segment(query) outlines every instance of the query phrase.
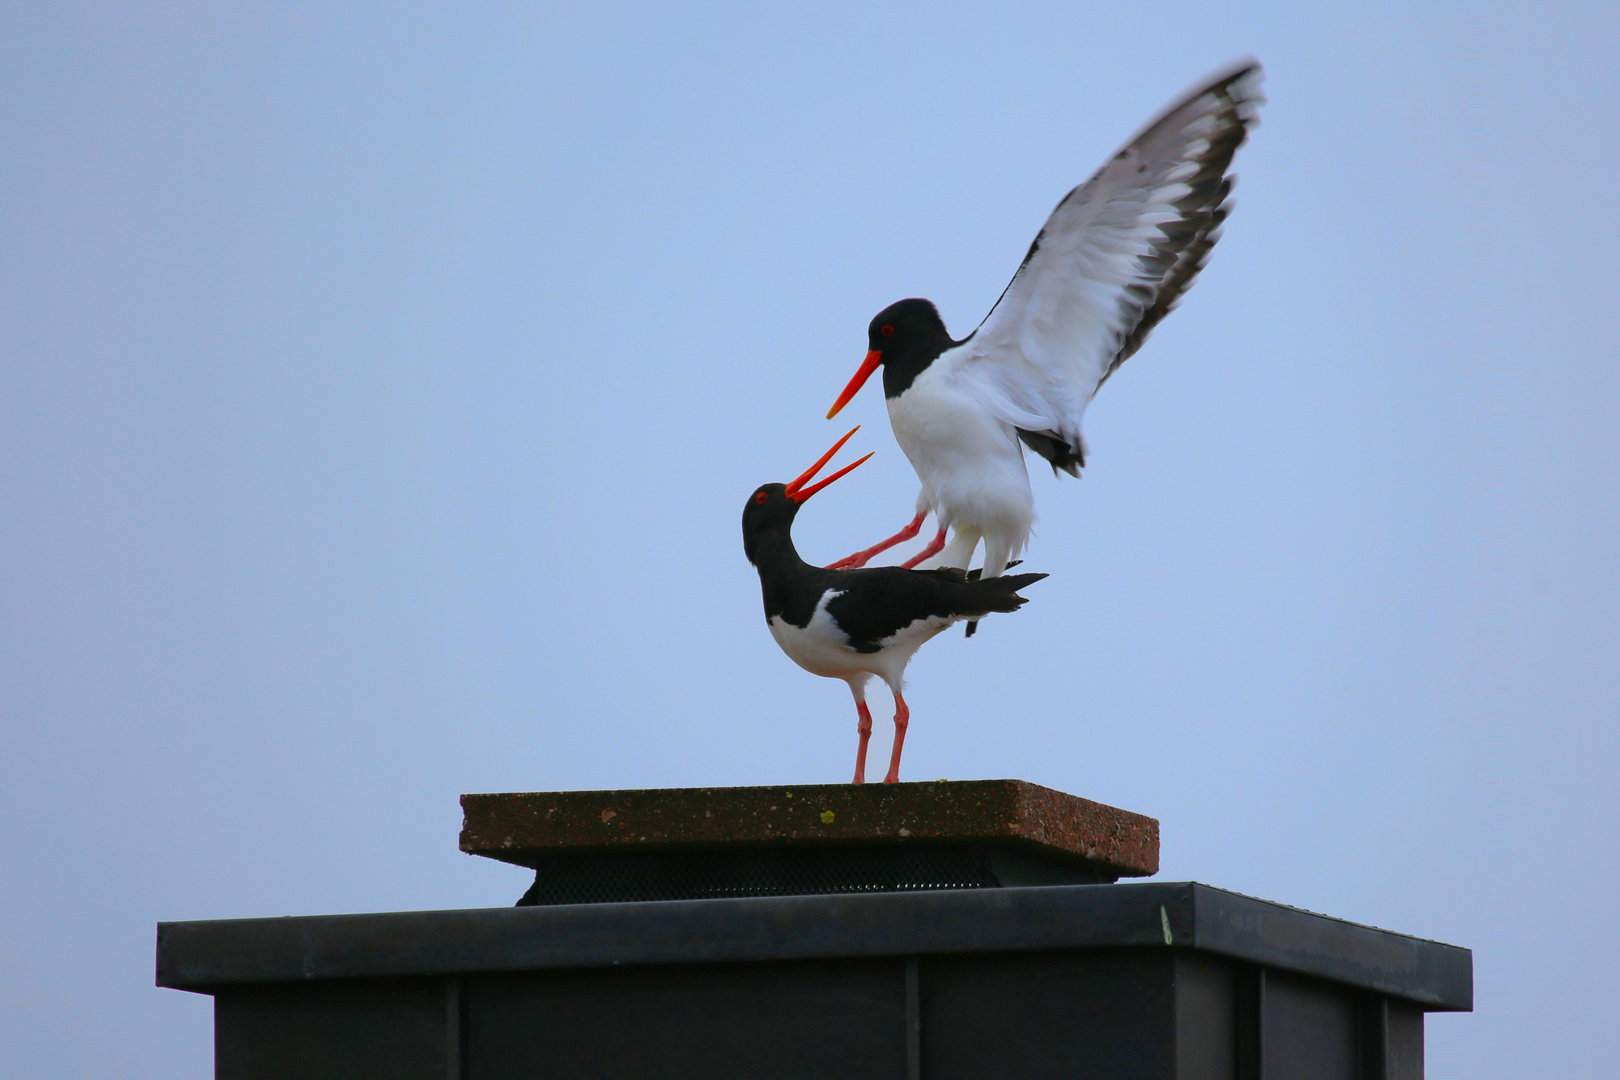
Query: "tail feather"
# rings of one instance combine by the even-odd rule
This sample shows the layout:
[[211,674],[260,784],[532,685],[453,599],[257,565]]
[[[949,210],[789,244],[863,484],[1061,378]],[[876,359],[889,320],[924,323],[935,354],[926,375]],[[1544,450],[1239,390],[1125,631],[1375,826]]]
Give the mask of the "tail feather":
[[1015,611],[1027,602],[1027,598],[1017,595],[1020,590],[1048,576],[1044,573],[1027,573],[1015,575],[1005,575],[969,583],[975,592],[975,599],[983,605],[984,613],[1003,613]]
[[[1026,574],[1012,577],[1002,576],[990,579],[991,582],[1022,582],[1012,586],[1011,591],[1015,593],[1024,586],[1048,575],[1042,574]],[[970,638],[975,634],[979,620],[975,618],[966,622],[965,637]],[[968,572],[967,577],[970,581],[979,581],[981,572],[978,568]],[[1023,603],[1027,602],[1026,598],[1014,596],[1017,603],[1012,609],[994,609],[997,610],[1014,610]],[[1019,564],[1022,560],[1013,560],[1007,564],[1008,569]]]

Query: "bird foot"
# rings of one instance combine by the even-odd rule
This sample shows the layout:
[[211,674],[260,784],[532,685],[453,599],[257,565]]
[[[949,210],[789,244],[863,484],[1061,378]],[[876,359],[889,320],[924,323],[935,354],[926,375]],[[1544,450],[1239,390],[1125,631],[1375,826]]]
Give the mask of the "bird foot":
[[919,514],[906,526],[901,531],[876,545],[853,554],[827,566],[829,570],[860,568],[876,555],[898,544],[916,537],[926,516],[925,512]]
[[866,755],[872,724],[870,713],[866,701],[857,701],[858,717],[858,747],[853,784],[865,784],[864,776]]
[[926,560],[939,553],[944,548],[946,540],[946,529],[941,528],[935,538],[918,554],[901,564],[902,568],[913,569]]
[[896,713],[894,718],[895,734],[890,766],[883,783],[899,783],[899,768],[904,740],[909,723],[909,709],[900,693],[895,693]]

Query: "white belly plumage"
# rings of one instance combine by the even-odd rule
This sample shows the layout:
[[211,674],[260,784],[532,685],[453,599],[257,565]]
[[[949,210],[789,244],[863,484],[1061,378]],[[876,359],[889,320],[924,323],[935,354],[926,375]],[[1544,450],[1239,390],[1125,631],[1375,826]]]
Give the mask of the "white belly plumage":
[[842,593],[829,589],[822,595],[807,626],[798,628],[776,615],[767,621],[772,635],[785,654],[803,669],[820,676],[843,679],[853,684],[864,683],[867,677],[877,675],[895,692],[902,688],[904,671],[911,658],[923,644],[959,620],[951,617],[938,616],[916,620],[879,643],[882,647],[879,652],[861,653],[851,647],[848,637],[826,611],[828,603]]
[[980,535],[986,539],[987,562],[994,548],[1004,553],[1002,559],[1016,558],[1025,548],[1034,519],[1034,505],[1022,446],[1013,427],[997,419],[972,398],[949,384],[948,378],[929,367],[899,397],[887,400],[893,433],[917,473],[922,486],[917,509],[932,511],[940,528],[954,528],[967,546],[955,544],[947,554],[960,557],[943,565],[965,566]]

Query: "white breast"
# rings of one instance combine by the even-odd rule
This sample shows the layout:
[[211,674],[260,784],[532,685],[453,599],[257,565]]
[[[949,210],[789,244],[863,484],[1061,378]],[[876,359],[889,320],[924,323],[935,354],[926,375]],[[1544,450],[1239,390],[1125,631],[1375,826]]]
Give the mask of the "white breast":
[[786,655],[802,668],[817,675],[848,680],[874,674],[896,690],[902,685],[904,671],[911,658],[922,645],[958,620],[942,617],[916,620],[881,643],[882,650],[875,653],[859,653],[852,648],[847,637],[826,611],[828,603],[842,593],[829,589],[821,598],[808,625],[803,628],[794,626],[778,616],[773,616],[768,623],[772,636]]
[[805,670],[824,677],[845,678],[858,672],[871,670],[863,662],[864,657],[850,647],[848,638],[826,612],[827,603],[842,593],[829,589],[822,595],[807,626],[802,628],[790,624],[779,616],[771,617],[768,624],[773,637],[786,655]]
[[934,512],[939,524],[1005,538],[1014,556],[1023,549],[1035,514],[1023,450],[1013,427],[994,417],[978,400],[954,385],[950,365],[944,356],[922,372],[903,394],[887,401],[893,432],[921,480],[924,500]]

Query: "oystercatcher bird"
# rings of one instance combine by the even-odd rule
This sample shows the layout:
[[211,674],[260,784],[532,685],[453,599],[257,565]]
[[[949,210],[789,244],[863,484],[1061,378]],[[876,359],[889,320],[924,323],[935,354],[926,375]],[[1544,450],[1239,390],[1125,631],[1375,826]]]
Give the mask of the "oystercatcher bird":
[[788,484],[774,483],[759,487],[749,498],[741,518],[745,553],[760,575],[766,621],[776,642],[794,663],[815,674],[845,680],[853,694],[858,712],[858,749],[853,783],[864,783],[866,752],[872,724],[864,687],[874,674],[887,684],[895,700],[895,734],[886,783],[898,782],[902,749],[910,714],[902,694],[904,670],[921,645],[958,621],[1017,609],[1027,601],[1016,592],[1048,575],[1033,572],[981,580],[959,569],[912,570],[892,567],[840,570],[824,569],[807,564],[796,551],[790,530],[801,505],[817,492],[866,461],[871,453],[813,485],[806,486],[854,433],[852,429],[803,474]]
[[982,538],[984,578],[995,577],[1025,548],[1035,515],[1023,448],[1027,446],[1059,471],[1078,477],[1088,454],[1080,423],[1087,404],[1110,374],[1136,351],[1202,270],[1230,209],[1228,167],[1258,115],[1260,64],[1250,59],[1222,71],[1177,100],[1056,206],[1000,298],[977,329],[962,341],[952,339],[932,302],[907,298],[884,309],[869,324],[869,354],[827,415],[835,417],[880,365],[893,433],[922,481],[914,519],[896,535],[831,565],[829,569],[860,567],[878,553],[915,537],[931,511],[938,527],[937,537],[903,566],[934,565],[967,568]]

